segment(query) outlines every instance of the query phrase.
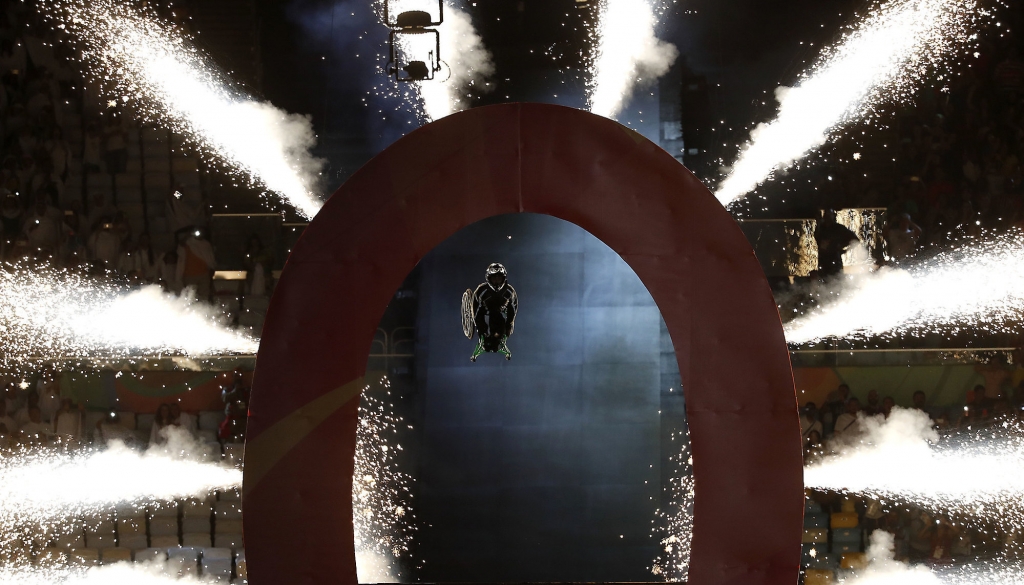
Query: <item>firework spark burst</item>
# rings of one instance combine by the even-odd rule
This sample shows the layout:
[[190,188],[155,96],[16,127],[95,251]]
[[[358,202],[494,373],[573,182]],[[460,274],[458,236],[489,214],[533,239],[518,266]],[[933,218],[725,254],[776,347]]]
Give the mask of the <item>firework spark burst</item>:
[[895,408],[887,420],[880,417],[864,417],[860,419],[861,435],[852,442],[833,446],[834,453],[808,465],[804,472],[805,487],[859,494],[884,502],[906,502],[949,515],[955,522],[968,523],[980,520],[994,524],[1004,530],[1017,533],[1024,525],[1024,425],[1007,420],[993,429],[968,431],[940,439],[928,415],[920,411]]
[[596,47],[591,66],[593,73],[588,85],[589,92],[588,101],[589,108],[593,113],[610,118],[615,118],[627,104],[636,85],[652,81],[665,74],[679,55],[676,47],[657,38],[656,32],[659,16],[667,9],[663,6],[652,6],[651,0],[602,0],[599,5],[598,25],[591,32],[591,40]]
[[192,583],[210,583],[191,576],[179,577],[176,573],[172,573],[173,567],[169,567],[162,563],[129,563],[123,562],[107,566],[93,567],[22,565],[0,567],[0,584],[5,585],[186,585]]
[[912,335],[938,331],[952,333],[964,330],[1004,332],[1017,329],[1024,309],[1024,233],[1014,232],[1002,237],[972,241],[954,250],[945,252],[904,268],[883,268],[873,273],[843,276],[821,295],[820,304],[810,312],[787,323],[785,327],[787,340],[795,344],[812,342],[833,336],[843,338],[866,338],[879,335]]
[[0,368],[13,369],[29,367],[38,362],[72,362],[89,358],[112,359],[140,359],[160,355],[179,355],[198,356],[229,353],[254,354],[259,342],[225,327],[222,316],[210,306],[196,302],[186,294],[179,297],[162,291],[159,286],[151,285],[136,289],[92,279],[71,271],[13,266],[4,266],[0,273],[0,338]]
[[652,565],[651,573],[669,582],[683,582],[687,579],[692,545],[694,490],[695,485],[692,470],[693,463],[688,431],[672,432],[672,441],[682,438],[682,448],[679,453],[670,457],[673,472],[670,478],[669,493],[669,510],[657,510],[655,533],[659,538],[662,549]]
[[15,557],[27,544],[49,541],[82,528],[82,518],[106,518],[112,522],[114,511],[136,517],[143,516],[146,508],[189,497],[203,498],[214,491],[240,487],[242,480],[241,470],[206,461],[216,457],[207,447],[197,442],[184,430],[170,429],[163,435],[167,441],[142,453],[114,440],[106,449],[88,448],[71,452],[55,447],[20,447],[0,457],[0,550],[8,557]]
[[384,376],[376,387],[366,386],[361,398],[353,480],[353,518],[359,583],[391,582],[401,576],[397,562],[409,553],[409,547],[415,534],[415,518],[410,503],[412,496],[410,489],[412,478],[401,470],[397,461],[398,453],[403,450],[398,440],[399,428],[404,419],[394,414],[389,380]]
[[189,139],[201,152],[209,154],[253,185],[278,194],[306,218],[314,217],[323,204],[315,192],[322,163],[308,152],[316,141],[309,118],[284,112],[269,104],[259,102],[232,85],[190,38],[148,10],[140,8],[134,3],[115,0],[44,0],[39,3],[44,14],[61,30],[65,31],[83,57],[87,75],[102,85],[116,103],[132,103],[144,119],[168,127]]
[[725,206],[730,204],[823,144],[847,125],[866,116],[886,102],[907,102],[922,80],[955,55],[960,55],[976,38],[975,32],[990,15],[977,0],[891,0],[874,9],[835,44],[825,49],[814,66],[800,76],[794,88],[781,87],[775,92],[779,107],[775,119],[754,129],[748,143],[719,187],[716,196]]

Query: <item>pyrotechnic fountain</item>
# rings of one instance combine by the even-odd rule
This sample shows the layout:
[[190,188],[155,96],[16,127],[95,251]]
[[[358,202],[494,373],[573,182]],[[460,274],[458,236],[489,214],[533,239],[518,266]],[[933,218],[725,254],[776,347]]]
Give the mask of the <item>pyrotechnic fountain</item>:
[[143,118],[184,135],[202,152],[209,155],[255,186],[275,192],[307,219],[315,216],[322,204],[316,192],[322,163],[308,152],[316,140],[309,118],[281,111],[268,103],[259,102],[231,83],[189,37],[147,10],[137,8],[134,4],[108,0],[46,0],[41,3],[46,15],[57,28],[69,33],[70,41],[81,51],[88,76],[105,87],[113,103],[131,103]]
[[258,341],[227,328],[216,310],[185,295],[179,297],[165,292],[158,286],[150,285],[134,290],[126,286],[98,281],[71,271],[22,267],[8,267],[0,272],[0,319],[3,353],[0,363],[5,369],[23,368],[40,361],[72,362],[86,358],[137,359],[159,355],[253,354],[258,346]]
[[588,84],[589,93],[588,102],[591,112],[614,119],[625,106],[637,84],[652,81],[665,74],[677,57],[678,52],[675,46],[658,39],[655,33],[659,14],[665,10],[662,6],[655,10],[648,0],[602,0],[597,28],[590,31],[595,47],[592,63],[593,74]]
[[846,275],[827,285],[818,293],[819,305],[806,314],[791,321],[785,326],[789,343],[807,343],[828,337],[859,338],[882,335],[922,334],[932,332],[955,332],[968,327],[994,332],[1014,329],[1024,311],[1024,275],[1020,268],[1024,263],[1024,234],[1014,232],[1002,237],[968,242],[956,249],[940,253],[932,258],[911,263],[905,268],[883,268],[873,273]]
[[[886,420],[879,416],[860,418],[861,433],[854,439],[830,444],[831,453],[810,463],[805,470],[806,487],[865,496],[892,508],[908,504],[948,516],[955,524],[966,525],[982,522],[1008,534],[1018,534],[1024,521],[1024,430],[1018,422],[1008,420],[990,429],[965,430],[940,437],[927,413],[896,408]],[[869,566],[843,582],[859,585],[903,583],[974,585],[1024,583],[1024,570],[1018,562],[1009,559],[932,569],[911,566],[893,560],[893,537],[880,531],[874,533],[868,552]]]
[[814,66],[800,76],[795,87],[775,90],[779,106],[776,118],[753,129],[750,141],[742,151],[715,194],[725,206],[753,190],[779,170],[786,169],[834,136],[846,125],[866,117],[886,102],[908,100],[925,76],[950,59],[958,57],[976,37],[976,29],[990,14],[975,0],[894,0],[875,8],[848,31],[838,43],[825,49]]

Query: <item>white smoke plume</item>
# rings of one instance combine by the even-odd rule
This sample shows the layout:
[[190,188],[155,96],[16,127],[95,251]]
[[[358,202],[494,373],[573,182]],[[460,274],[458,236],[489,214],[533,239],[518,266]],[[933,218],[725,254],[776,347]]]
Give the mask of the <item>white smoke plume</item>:
[[939,331],[954,332],[963,329],[1003,332],[1017,329],[1024,311],[1024,233],[1015,232],[990,240],[978,239],[964,244],[958,248],[909,265],[905,268],[883,268],[871,273],[844,275],[819,292],[818,306],[808,313],[787,323],[785,327],[787,340],[791,343],[807,343],[829,337],[858,338],[894,334],[914,334]]
[[656,30],[659,14],[650,2],[655,0],[601,0],[598,26],[590,33],[596,48],[592,63],[592,76],[588,84],[589,94],[588,101],[590,112],[614,119],[626,105],[637,87],[652,83],[667,72],[679,55],[676,46],[656,38]]
[[[483,92],[490,91],[490,78],[495,71],[490,52],[485,47],[482,39],[475,29],[469,14],[455,7],[446,7],[443,24],[439,28],[441,43],[441,57],[446,65],[434,80],[415,83],[422,102],[423,112],[427,121],[433,121],[468,108],[471,89]],[[443,78],[450,72],[450,77]]]
[[805,487],[859,494],[884,502],[901,501],[949,515],[964,523],[980,518],[1015,533],[1024,528],[1024,430],[1019,423],[1005,422],[998,430],[975,431],[968,430],[940,441],[928,415],[922,411],[894,408],[887,420],[880,416],[859,418],[859,434],[832,446],[834,453],[808,465],[804,471]]
[[974,0],[892,0],[877,5],[834,45],[826,48],[815,65],[801,76],[795,88],[779,87],[775,96],[779,104],[778,115],[771,122],[758,125],[751,133],[751,138],[719,187],[716,196],[725,206],[753,190],[780,169],[786,169],[841,131],[845,125],[865,117],[886,101],[907,101],[928,73],[944,63],[974,40],[978,23],[990,15]]
[[866,552],[868,563],[867,567],[857,572],[853,577],[842,580],[845,585],[943,585],[944,581],[925,566],[912,566],[894,559],[894,536],[881,530],[871,533],[870,544]]
[[208,582],[189,575],[179,576],[172,563],[155,562],[133,563],[122,562],[111,565],[95,567],[50,566],[42,565],[21,565],[0,567],[0,585],[183,585]]
[[40,0],[40,7],[56,28],[68,32],[68,39],[83,57],[88,77],[104,87],[114,105],[131,103],[145,120],[167,127],[189,139],[198,148],[253,185],[276,193],[306,218],[314,217],[323,204],[317,193],[322,161],[313,157],[309,151],[316,141],[309,118],[285,112],[268,103],[259,102],[231,83],[189,37],[148,10],[131,3],[114,0]]
[[840,578],[839,582],[844,585],[1021,585],[1024,581],[1024,573],[1020,564],[1003,561],[991,562],[978,561],[967,564],[932,568],[922,565],[911,565],[894,559],[894,535],[880,530],[872,533],[866,555],[868,563],[866,567],[853,571],[851,575]]
[[223,316],[211,306],[196,302],[189,291],[180,296],[164,292],[159,286],[151,285],[134,290],[125,286],[96,280],[71,271],[39,268],[3,266],[0,273],[0,368],[17,369],[41,361],[73,361],[85,358],[142,358],[159,355],[179,355],[198,356],[227,353],[251,354],[256,351],[259,342],[225,327]]
[[21,529],[41,529],[45,532],[60,532],[60,526],[84,514],[99,513],[126,505],[138,507],[190,497],[204,497],[214,491],[239,487],[242,480],[242,470],[209,461],[220,457],[184,430],[171,427],[163,430],[165,443],[140,452],[125,445],[124,441],[112,441],[107,448],[68,453],[52,448],[26,449],[0,459],[0,540],[16,539]]

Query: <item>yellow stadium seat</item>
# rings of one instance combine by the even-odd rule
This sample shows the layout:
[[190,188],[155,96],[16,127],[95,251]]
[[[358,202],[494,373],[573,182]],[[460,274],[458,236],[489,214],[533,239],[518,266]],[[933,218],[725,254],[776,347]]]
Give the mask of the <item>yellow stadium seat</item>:
[[862,570],[866,568],[868,564],[867,556],[863,553],[844,553],[841,557],[841,568],[845,569]]
[[831,513],[831,528],[835,529],[840,528],[856,528],[859,524],[859,516],[855,513],[847,512]]
[[118,562],[130,562],[132,558],[131,550],[127,548],[112,547],[110,548],[105,548],[101,550],[101,558],[104,565],[117,563]]
[[856,513],[856,502],[851,499],[843,499],[842,502],[842,512],[851,513]]
[[827,529],[821,528],[816,528],[812,529],[805,529],[802,542],[805,543],[827,543],[828,541]]
[[830,570],[824,570],[808,569],[805,573],[804,585],[831,585],[834,581],[834,573]]

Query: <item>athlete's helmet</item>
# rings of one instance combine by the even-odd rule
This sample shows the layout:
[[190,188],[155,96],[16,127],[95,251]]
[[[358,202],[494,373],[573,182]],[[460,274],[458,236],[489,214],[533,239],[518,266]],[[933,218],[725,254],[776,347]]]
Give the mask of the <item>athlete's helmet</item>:
[[496,291],[500,290],[505,286],[507,279],[507,272],[504,266],[498,263],[493,263],[488,266],[486,273],[486,280],[491,289]]

